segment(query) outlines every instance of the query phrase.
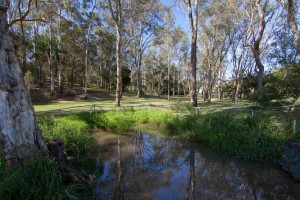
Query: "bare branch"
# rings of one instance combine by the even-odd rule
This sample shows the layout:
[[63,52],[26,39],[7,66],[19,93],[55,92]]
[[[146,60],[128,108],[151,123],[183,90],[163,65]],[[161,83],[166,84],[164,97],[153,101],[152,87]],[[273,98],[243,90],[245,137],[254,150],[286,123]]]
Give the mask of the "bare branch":
[[14,24],[19,21],[24,21],[28,14],[29,14],[31,6],[32,0],[28,0],[28,2],[27,6],[28,4],[26,12],[25,11],[24,15],[22,15],[19,19],[15,19],[11,21],[8,25],[8,27],[10,27]]

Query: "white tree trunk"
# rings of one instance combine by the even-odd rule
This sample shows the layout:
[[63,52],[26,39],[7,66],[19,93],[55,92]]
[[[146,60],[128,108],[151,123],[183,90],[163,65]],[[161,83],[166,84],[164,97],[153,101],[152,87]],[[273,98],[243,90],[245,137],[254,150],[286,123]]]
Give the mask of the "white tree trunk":
[[7,23],[7,17],[6,12],[8,8],[8,1],[0,1],[0,142],[6,162],[7,166],[19,164],[26,159],[32,159],[35,157],[39,150],[47,150],[39,128],[36,122],[34,111],[29,95],[26,89],[19,64],[15,52],[14,45],[11,38]]

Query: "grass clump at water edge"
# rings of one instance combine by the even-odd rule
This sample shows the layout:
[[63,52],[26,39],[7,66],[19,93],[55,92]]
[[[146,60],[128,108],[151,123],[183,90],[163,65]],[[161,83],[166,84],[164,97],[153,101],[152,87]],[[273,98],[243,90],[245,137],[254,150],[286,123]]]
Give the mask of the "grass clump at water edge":
[[289,138],[293,137],[290,125],[282,121],[279,117],[268,115],[261,113],[252,118],[251,118],[249,114],[233,112],[234,111],[223,111],[219,112],[202,114],[200,111],[194,111],[187,114],[176,118],[167,125],[167,129],[171,132],[179,134],[188,139],[194,141],[201,141],[206,143],[210,146],[214,148],[243,159],[258,162],[264,164],[277,164],[283,153],[284,144]]

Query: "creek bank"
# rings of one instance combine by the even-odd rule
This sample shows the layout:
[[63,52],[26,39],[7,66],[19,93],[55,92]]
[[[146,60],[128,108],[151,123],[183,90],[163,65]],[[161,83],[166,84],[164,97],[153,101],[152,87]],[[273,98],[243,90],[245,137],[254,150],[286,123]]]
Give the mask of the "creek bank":
[[300,181],[300,139],[291,139],[286,142],[284,150],[284,154],[281,160],[280,159],[280,164],[283,170],[284,170],[291,174],[291,175],[295,180]]

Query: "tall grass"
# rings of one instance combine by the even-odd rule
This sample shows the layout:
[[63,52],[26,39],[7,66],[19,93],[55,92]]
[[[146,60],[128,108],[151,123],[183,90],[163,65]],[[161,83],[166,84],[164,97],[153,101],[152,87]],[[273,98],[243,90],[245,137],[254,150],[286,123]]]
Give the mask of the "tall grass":
[[[150,123],[162,126],[166,124],[171,118],[171,112],[154,110],[136,110],[118,110],[94,113],[92,114],[85,112],[67,115],[59,118],[43,117],[38,117],[38,122],[46,141],[55,140],[62,140],[64,143],[65,152],[68,156],[68,163],[73,168],[79,167],[91,172],[95,166],[93,155],[95,144],[95,140],[90,130],[93,128],[103,128],[118,132],[130,130],[135,123]],[[5,169],[3,156],[0,155],[0,199],[83,199],[92,197],[92,191],[91,187],[81,182],[71,182],[68,172],[61,168],[60,165],[51,158],[43,156],[31,161],[26,161],[22,167],[7,170]]]
[[194,111],[186,115],[175,118],[175,120],[171,121],[167,126],[170,132],[177,133],[190,140],[197,141],[202,141],[214,148],[231,154],[237,157],[266,164],[277,164],[278,159],[282,156],[284,143],[288,139],[292,137],[292,133],[291,126],[278,117],[264,114],[258,114],[252,119],[249,114],[231,112],[227,111],[214,113],[208,113],[204,114]]
[[86,113],[80,113],[76,114],[76,117],[79,118],[87,123],[89,128],[101,128],[109,130],[115,132],[122,132],[127,131],[132,129],[135,123],[149,123],[161,126],[165,125],[173,117],[172,112],[163,110],[136,110],[130,109],[128,110],[117,110],[98,112],[92,114]]
[[92,199],[92,193],[91,189],[87,184],[80,182],[71,182],[68,175],[59,165],[53,158],[43,156],[36,159],[32,161],[26,161],[22,167],[1,171],[0,184],[0,199],[43,199],[47,200],[56,199]]

